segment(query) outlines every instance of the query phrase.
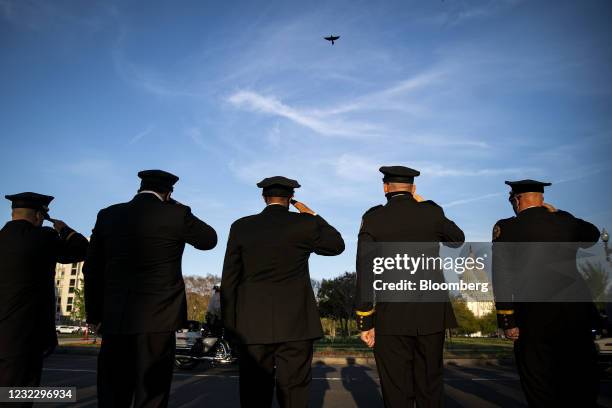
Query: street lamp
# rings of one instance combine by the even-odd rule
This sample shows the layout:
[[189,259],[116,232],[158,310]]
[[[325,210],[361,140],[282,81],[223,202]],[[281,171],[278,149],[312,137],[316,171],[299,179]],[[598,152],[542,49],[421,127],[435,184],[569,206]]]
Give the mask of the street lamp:
[[608,246],[609,238],[609,234],[605,228],[603,228],[601,234],[601,239],[604,243],[604,248],[606,256],[606,261],[610,263],[610,255],[612,251]]

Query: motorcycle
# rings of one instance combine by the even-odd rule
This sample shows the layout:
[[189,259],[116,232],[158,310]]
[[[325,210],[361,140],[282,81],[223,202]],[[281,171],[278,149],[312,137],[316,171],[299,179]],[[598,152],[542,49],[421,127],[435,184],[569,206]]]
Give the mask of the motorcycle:
[[199,321],[188,321],[187,327],[176,331],[176,337],[175,366],[180,369],[194,369],[201,361],[207,361],[212,368],[219,365],[231,364],[237,360],[228,341],[224,337],[224,328],[204,323],[201,326]]

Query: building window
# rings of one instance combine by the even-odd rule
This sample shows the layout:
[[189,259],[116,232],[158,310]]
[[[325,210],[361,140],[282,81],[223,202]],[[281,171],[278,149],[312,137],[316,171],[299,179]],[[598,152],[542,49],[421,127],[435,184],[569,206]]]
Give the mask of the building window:
[[58,305],[56,308],[56,312],[60,313],[61,311],[61,307]]
[[74,304],[73,303],[73,297],[69,297],[67,300],[67,304],[70,305]]
[[73,287],[74,287],[76,283],[76,279],[71,279],[70,282],[70,286]]
[[74,293],[75,289],[74,287],[70,287],[69,289],[69,293]]
[[67,312],[71,312],[72,310],[72,305],[67,305],[66,310]]
[[61,304],[61,297],[57,297],[57,303],[58,305]]

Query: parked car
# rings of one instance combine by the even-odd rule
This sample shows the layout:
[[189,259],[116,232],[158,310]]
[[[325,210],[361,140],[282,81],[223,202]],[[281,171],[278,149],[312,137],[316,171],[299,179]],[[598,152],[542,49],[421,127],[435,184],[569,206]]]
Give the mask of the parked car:
[[81,328],[77,326],[61,325],[60,326],[56,326],[56,330],[57,334],[74,334],[79,333],[81,332]]

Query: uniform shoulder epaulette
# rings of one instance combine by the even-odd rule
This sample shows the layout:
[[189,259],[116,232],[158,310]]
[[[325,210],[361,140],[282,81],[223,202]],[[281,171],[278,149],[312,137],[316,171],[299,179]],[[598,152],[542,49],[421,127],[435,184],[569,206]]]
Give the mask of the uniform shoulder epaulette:
[[492,235],[492,239],[493,241],[497,240],[500,236],[502,232],[502,228],[514,219],[516,218],[514,217],[511,218],[501,219],[496,222],[493,228]]
[[380,204],[373,207],[372,207],[365,212],[362,217],[367,215],[367,214],[371,213],[376,210],[383,207],[383,205],[380,205]]

